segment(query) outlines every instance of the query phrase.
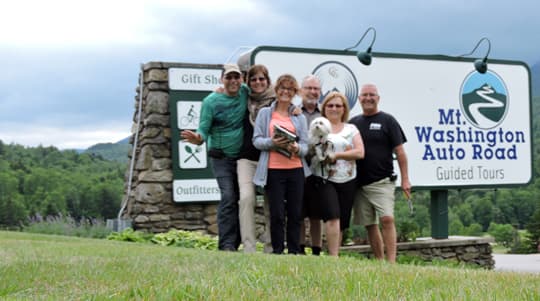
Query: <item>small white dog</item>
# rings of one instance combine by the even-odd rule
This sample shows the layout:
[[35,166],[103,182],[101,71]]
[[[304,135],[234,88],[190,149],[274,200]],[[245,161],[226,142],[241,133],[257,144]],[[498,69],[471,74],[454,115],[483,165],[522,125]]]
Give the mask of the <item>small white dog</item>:
[[310,161],[312,169],[317,168],[322,168],[322,176],[326,178],[330,177],[334,172],[331,167],[332,163],[335,159],[333,144],[328,140],[328,136],[331,132],[331,123],[326,117],[316,117],[311,123],[309,129],[309,154],[311,157],[311,161]]

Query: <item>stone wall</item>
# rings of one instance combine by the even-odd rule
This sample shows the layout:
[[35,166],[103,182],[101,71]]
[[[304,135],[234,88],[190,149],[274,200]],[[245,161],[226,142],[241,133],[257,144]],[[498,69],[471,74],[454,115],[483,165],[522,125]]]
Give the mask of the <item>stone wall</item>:
[[[451,236],[447,239],[433,239],[429,238],[423,239],[419,239],[413,242],[398,243],[398,254],[405,254],[418,257],[425,261],[441,260],[468,263],[480,266],[487,269],[493,269],[495,263],[492,256],[492,250],[491,245],[493,238],[473,237]],[[366,255],[368,257],[372,256],[370,245],[352,246],[342,247],[341,250],[356,252]]]

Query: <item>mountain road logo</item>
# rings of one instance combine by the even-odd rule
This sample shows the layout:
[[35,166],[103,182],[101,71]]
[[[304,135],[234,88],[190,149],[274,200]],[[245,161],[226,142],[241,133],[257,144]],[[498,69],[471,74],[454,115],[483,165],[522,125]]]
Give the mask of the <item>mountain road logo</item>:
[[349,108],[353,108],[357,101],[358,91],[358,83],[356,78],[352,71],[347,66],[340,62],[336,61],[326,61],[317,66],[313,71],[312,74],[319,78],[321,86],[321,101],[325,98],[327,94],[335,91],[343,93],[348,100]]
[[504,119],[508,110],[508,93],[504,82],[496,73],[489,71],[483,74],[473,71],[467,76],[462,85],[460,96],[461,96],[460,103],[461,109],[467,121],[474,126],[481,129],[490,129],[495,127],[501,123]]

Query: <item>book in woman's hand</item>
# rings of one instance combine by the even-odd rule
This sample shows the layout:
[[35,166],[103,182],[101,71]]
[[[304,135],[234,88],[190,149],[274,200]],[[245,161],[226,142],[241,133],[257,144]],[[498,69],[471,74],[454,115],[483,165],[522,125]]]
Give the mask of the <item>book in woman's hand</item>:
[[294,132],[290,131],[287,129],[276,124],[275,126],[274,124],[274,136],[277,137],[285,137],[289,142],[293,142],[298,141],[298,137],[297,136]]
[[[278,125],[274,125],[274,137],[283,137],[285,138],[290,142],[288,143],[292,143],[299,140],[296,134],[292,132],[285,128]],[[277,146],[276,151],[285,156],[288,158],[292,158],[292,153],[287,150],[287,149],[279,147],[278,148]]]

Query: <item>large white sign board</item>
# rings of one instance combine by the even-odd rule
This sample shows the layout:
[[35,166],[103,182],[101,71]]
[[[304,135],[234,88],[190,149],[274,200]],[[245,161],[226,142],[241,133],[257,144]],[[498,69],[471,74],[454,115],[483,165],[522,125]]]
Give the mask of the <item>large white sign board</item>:
[[361,113],[361,108],[357,101],[358,91],[362,84],[373,83],[377,85],[381,99],[378,108],[393,115],[400,123],[409,141],[404,145],[408,156],[409,176],[414,187],[438,188],[471,186],[480,187],[497,187],[507,185],[527,184],[532,179],[532,156],[530,71],[526,64],[520,62],[493,60],[488,61],[488,72],[484,74],[476,72],[471,59],[454,58],[437,56],[418,56],[391,54],[375,54],[371,66],[365,66],[360,63],[353,52],[271,47],[258,47],[249,54],[252,63],[267,65],[274,83],[279,75],[289,73],[295,76],[299,82],[308,74],[317,75],[321,81],[323,95],[332,90],[338,90],[347,96],[352,109],[350,117]]

